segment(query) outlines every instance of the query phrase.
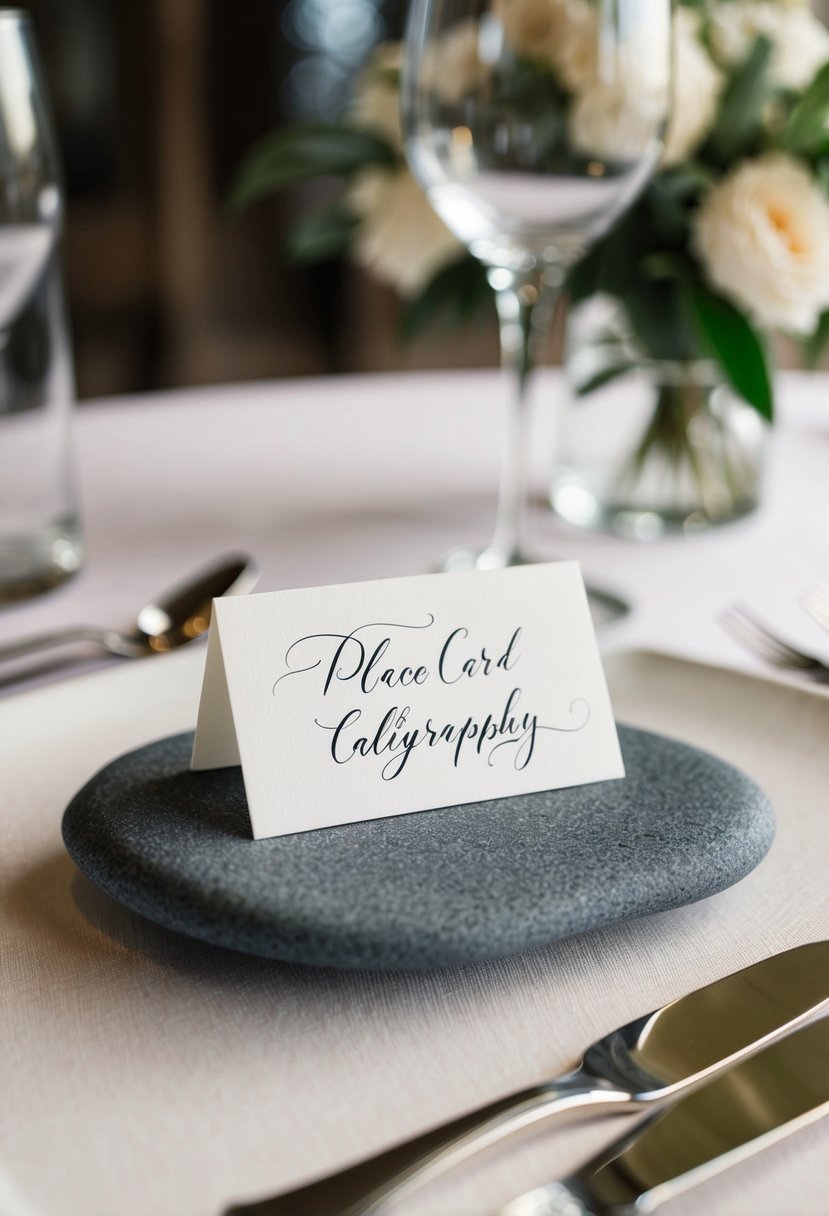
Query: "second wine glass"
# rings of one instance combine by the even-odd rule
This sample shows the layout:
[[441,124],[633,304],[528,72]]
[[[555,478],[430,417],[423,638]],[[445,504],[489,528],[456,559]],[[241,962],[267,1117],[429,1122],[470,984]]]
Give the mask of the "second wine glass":
[[670,0],[412,0],[404,56],[402,99],[406,155],[412,171],[441,219],[485,266],[497,305],[503,365],[512,378],[495,533],[485,548],[456,550],[446,558],[445,569],[496,568],[533,561],[525,546],[528,446],[528,386],[568,269],[634,200],[658,164],[670,106]]

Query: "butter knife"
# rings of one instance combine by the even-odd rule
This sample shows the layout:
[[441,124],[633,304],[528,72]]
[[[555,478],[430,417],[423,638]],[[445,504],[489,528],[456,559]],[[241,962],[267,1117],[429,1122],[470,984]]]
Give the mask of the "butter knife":
[[608,1034],[588,1049],[580,1066],[572,1072],[501,1099],[470,1114],[337,1173],[284,1194],[228,1209],[224,1216],[365,1216],[384,1210],[387,1204],[523,1129],[556,1116],[632,1112],[675,1097],[784,1034],[829,1002],[829,941],[800,946],[771,957],[695,991]]
[[645,1216],[669,1200],[829,1113],[829,1017],[799,1030],[715,1078],[654,1117],[590,1161],[569,1178],[527,1192],[503,1206],[496,1216]]

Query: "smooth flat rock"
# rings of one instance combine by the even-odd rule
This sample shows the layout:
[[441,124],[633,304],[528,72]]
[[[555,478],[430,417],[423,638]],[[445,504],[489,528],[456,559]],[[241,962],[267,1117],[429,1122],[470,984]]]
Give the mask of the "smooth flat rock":
[[464,964],[525,949],[613,922],[673,908],[711,895],[738,881],[761,861],[774,835],[774,815],[765,795],[748,777],[710,754],[643,730],[618,728],[628,776],[622,780],[362,822],[260,841],[251,838],[240,768],[190,773],[191,734],[169,738],[124,756],[104,768],[72,799],[63,820],[64,841],[77,866],[100,888],[135,911],[171,929],[226,947],[284,961],[345,968],[402,969]]

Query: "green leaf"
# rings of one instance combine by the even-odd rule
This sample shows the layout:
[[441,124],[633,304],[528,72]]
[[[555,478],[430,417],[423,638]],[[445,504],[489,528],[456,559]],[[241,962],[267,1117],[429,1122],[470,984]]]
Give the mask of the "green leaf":
[[679,253],[657,252],[646,256],[639,262],[639,269],[643,277],[653,281],[664,280],[683,280],[691,271],[691,263],[687,257]]
[[623,300],[638,342],[651,357],[658,360],[683,361],[694,357],[695,347],[686,312],[682,304],[680,287],[674,279],[667,278],[657,281],[640,278],[634,291],[630,292]]
[[668,264],[678,255],[661,253],[649,206],[641,203],[571,272],[568,281],[568,290],[572,302],[577,303],[600,291],[618,299],[626,311],[639,345],[654,359],[682,360],[693,356],[693,345],[686,313],[682,306],[674,269],[658,276],[662,281],[654,281],[653,271],[663,259]]
[[306,216],[296,224],[286,240],[284,247],[286,255],[293,261],[309,264],[334,258],[348,251],[354,236],[358,220],[340,201]]
[[408,303],[402,316],[401,335],[405,341],[410,341],[418,334],[439,323],[448,330],[462,327],[487,305],[492,303],[492,294],[483,265],[469,255],[465,255],[460,259],[442,268],[428,283],[421,294]]
[[585,381],[579,382],[574,385],[576,397],[584,397],[596,391],[619,377],[628,373],[636,368],[637,364],[632,361],[622,361],[605,366]]
[[637,276],[636,268],[639,259],[652,249],[654,237],[649,214],[645,207],[637,206],[627,213],[607,237],[602,246],[600,275],[601,289],[623,300],[635,284]]
[[823,158],[816,161],[813,166],[814,172],[817,180],[820,186],[826,194],[829,194],[829,157],[824,156]]
[[690,210],[706,188],[712,184],[715,176],[709,168],[698,164],[690,163],[657,175],[651,183],[646,196],[646,204],[651,215],[654,228],[660,242],[681,246],[686,244]]
[[731,77],[723,96],[717,121],[707,146],[714,158],[721,163],[728,163],[737,155],[748,150],[762,127],[762,112],[771,92],[768,70],[773,45],[767,37],[760,36],[755,41],[746,59]]
[[575,305],[598,293],[602,288],[600,282],[601,252],[601,243],[587,253],[569,272],[567,278],[566,290],[568,298],[571,304]]
[[824,146],[827,138],[827,121],[829,117],[829,64],[826,64],[817,74],[792,110],[787,123],[780,136],[780,146],[789,152],[804,154]]
[[569,272],[567,282],[567,292],[572,303],[578,303],[599,292],[623,298],[633,279],[636,256],[648,247],[647,217],[643,212],[640,205],[636,205],[619,219],[610,232],[597,243]]
[[761,340],[746,318],[732,304],[712,292],[698,280],[686,276],[682,281],[683,293],[692,320],[701,342],[717,361],[735,390],[765,418],[771,422],[773,415],[773,394],[766,353]]
[[394,166],[398,159],[396,153],[384,139],[370,132],[343,125],[327,124],[303,124],[273,132],[258,144],[243,162],[230,196],[229,207],[237,211],[267,195],[319,176],[349,176],[358,169],[370,165]]
[[652,183],[651,189],[656,188],[659,197],[667,197],[675,201],[695,198],[698,193],[713,183],[716,176],[710,168],[698,162],[688,161],[674,168],[660,172]]
[[818,365],[829,342],[829,310],[821,314],[814,332],[802,341],[801,346],[803,357],[809,369],[814,370]]

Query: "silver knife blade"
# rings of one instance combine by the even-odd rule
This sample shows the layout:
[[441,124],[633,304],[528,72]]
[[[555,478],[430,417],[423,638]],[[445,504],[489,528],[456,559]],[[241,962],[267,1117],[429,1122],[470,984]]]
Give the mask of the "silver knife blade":
[[530,1126],[576,1114],[623,1113],[668,1100],[783,1035],[829,1003],[829,940],[801,945],[765,959],[692,992],[609,1033],[589,1048],[579,1069],[508,1096],[349,1167],[286,1192],[227,1208],[224,1216],[350,1216],[382,1210],[384,1205]]
[[829,1017],[804,1027],[726,1071],[655,1116],[565,1180],[535,1189],[513,1200],[500,1210],[500,1216],[645,1216],[670,1199],[829,1114]]

